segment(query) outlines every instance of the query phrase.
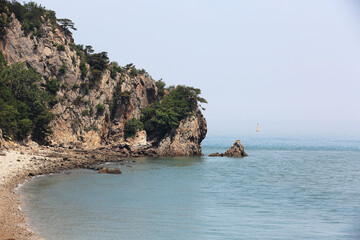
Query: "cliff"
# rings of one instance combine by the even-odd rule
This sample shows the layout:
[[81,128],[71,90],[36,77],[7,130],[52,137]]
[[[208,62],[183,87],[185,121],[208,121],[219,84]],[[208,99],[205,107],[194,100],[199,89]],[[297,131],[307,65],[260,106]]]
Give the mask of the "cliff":
[[54,83],[57,87],[53,94],[56,100],[49,108],[53,115],[50,125],[52,132],[46,139],[49,144],[57,147],[91,149],[117,146],[117,151],[123,151],[125,155],[133,155],[144,154],[144,147],[139,147],[145,144],[148,155],[174,156],[187,155],[201,155],[201,141],[206,137],[206,121],[198,107],[194,107],[191,114],[182,120],[178,126],[167,132],[164,136],[148,135],[143,131],[139,133],[143,136],[140,146],[138,139],[125,136],[124,130],[127,122],[133,119],[140,120],[143,110],[153,104],[161,102],[164,97],[170,90],[159,89],[156,83],[146,71],[137,69],[132,64],[122,67],[113,62],[111,64],[105,52],[95,54],[90,46],[76,45],[69,30],[60,24],[42,17],[41,36],[31,33],[25,33],[24,28],[13,12],[9,12],[7,16],[11,19],[0,42],[0,50],[8,65],[24,61],[28,69],[32,69],[41,75],[40,89],[46,89],[49,83]]

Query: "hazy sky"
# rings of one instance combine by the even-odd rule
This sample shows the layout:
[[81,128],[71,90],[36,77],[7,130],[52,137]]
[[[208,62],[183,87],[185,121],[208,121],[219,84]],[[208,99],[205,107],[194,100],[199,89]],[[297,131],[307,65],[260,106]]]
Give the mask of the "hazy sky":
[[354,0],[271,0],[265,1],[245,0],[124,0],[35,0],[44,6],[57,12],[57,18],[71,18],[78,29],[74,34],[75,42],[79,44],[92,45],[96,51],[107,51],[111,60],[123,65],[133,63],[139,68],[145,68],[155,80],[162,78],[169,85],[183,84],[200,88],[208,103],[204,114],[208,122],[209,134],[242,135],[255,134],[256,123],[259,122],[263,133],[278,135],[291,135],[296,134],[360,136],[360,4]]

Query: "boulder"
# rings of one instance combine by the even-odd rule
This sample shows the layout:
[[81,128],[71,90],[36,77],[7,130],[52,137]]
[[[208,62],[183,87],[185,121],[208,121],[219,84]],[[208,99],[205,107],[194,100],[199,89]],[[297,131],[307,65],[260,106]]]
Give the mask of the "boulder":
[[213,153],[208,156],[215,157],[213,156],[224,157],[222,156],[231,157],[244,157],[249,155],[245,152],[244,147],[240,140],[236,140],[232,146],[224,153]]
[[116,174],[120,174],[122,173],[120,169],[119,168],[109,169],[106,167],[103,168],[98,171],[98,173]]
[[129,143],[130,141],[130,148],[132,152],[138,152],[141,150],[151,147],[151,144],[147,142],[147,134],[145,130],[143,130],[136,132],[136,133],[133,140],[131,141],[128,140]]

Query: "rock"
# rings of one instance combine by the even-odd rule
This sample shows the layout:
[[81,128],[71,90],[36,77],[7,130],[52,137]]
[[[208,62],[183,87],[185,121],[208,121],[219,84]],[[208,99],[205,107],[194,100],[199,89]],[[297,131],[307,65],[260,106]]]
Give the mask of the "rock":
[[217,151],[216,153],[213,153],[208,156],[212,156],[211,157],[217,156],[221,156],[221,153],[220,155]]
[[130,144],[130,148],[132,152],[138,152],[147,148],[151,147],[151,144],[147,142],[147,134],[145,130],[141,130],[143,131],[139,131],[135,134],[134,138]]
[[244,157],[249,155],[245,152],[244,147],[240,140],[236,140],[232,146],[224,153],[213,153],[208,156],[212,157],[216,156],[221,157],[225,156],[228,157]]
[[108,173],[109,169],[105,167],[101,169],[97,172],[100,173]]
[[115,168],[111,170],[106,167],[103,168],[97,172],[100,173],[115,174],[120,174],[122,173],[120,169],[119,168]]
[[109,170],[109,172],[107,173],[114,174],[121,174],[122,173],[119,168],[114,168],[113,170]]

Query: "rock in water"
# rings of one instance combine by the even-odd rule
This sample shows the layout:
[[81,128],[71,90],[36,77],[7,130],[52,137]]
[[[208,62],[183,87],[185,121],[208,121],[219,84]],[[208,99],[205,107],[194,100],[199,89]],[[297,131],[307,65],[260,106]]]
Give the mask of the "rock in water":
[[109,169],[105,167],[101,169],[97,172],[100,173],[108,173],[108,171]]
[[120,174],[122,173],[120,169],[119,168],[115,168],[111,170],[112,169],[108,169],[107,167],[105,167],[98,171],[98,173],[116,174]]
[[231,157],[244,157],[249,155],[245,152],[244,147],[240,140],[236,140],[232,146],[224,153],[213,153],[208,156],[212,156],[211,157],[215,156],[224,157],[222,156]]

